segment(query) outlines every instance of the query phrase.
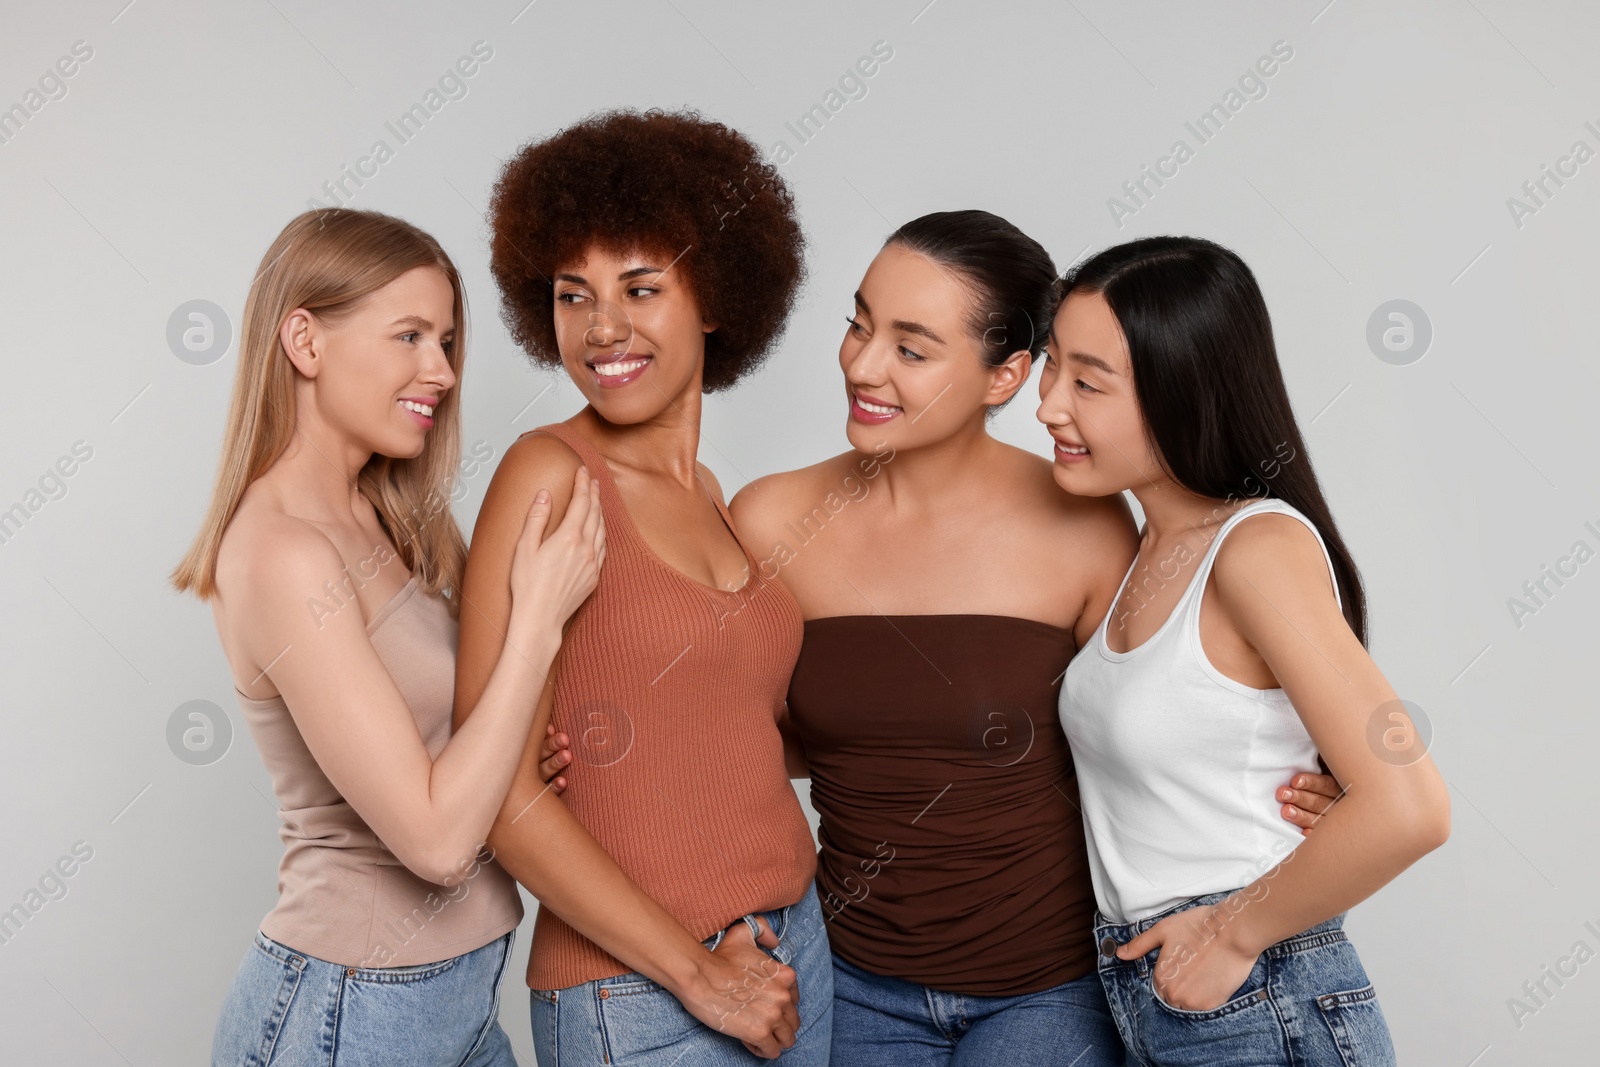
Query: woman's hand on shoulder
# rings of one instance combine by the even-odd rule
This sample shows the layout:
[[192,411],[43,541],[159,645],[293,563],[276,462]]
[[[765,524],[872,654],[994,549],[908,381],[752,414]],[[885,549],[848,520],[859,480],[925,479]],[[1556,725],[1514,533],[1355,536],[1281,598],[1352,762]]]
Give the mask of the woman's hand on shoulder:
[[510,567],[510,583],[513,599],[513,615],[531,619],[534,625],[558,630],[596,587],[605,555],[605,537],[598,483],[582,466],[574,474],[569,503],[559,525],[550,531],[551,492],[541,486],[527,510]]
[[561,441],[549,435],[524,435],[511,445],[496,468],[476,520],[463,580],[463,639],[469,629],[476,639],[480,622],[486,622],[504,641],[514,621],[537,629],[552,626],[558,630],[593,588],[604,553],[605,534],[598,497],[598,485],[586,472],[578,456]]

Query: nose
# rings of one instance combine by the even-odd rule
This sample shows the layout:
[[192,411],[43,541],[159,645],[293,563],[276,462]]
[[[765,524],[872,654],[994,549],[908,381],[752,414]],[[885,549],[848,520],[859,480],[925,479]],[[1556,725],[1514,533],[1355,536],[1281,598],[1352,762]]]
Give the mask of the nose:
[[861,346],[849,360],[845,368],[847,383],[853,387],[868,388],[878,388],[886,384],[889,362],[886,357],[890,346],[880,343],[876,337]]
[[1036,411],[1036,419],[1046,426],[1067,425],[1073,421],[1072,399],[1070,390],[1059,385],[1061,374],[1052,374],[1047,367],[1046,372],[1041,376],[1039,388],[1040,394],[1040,403]]
[[457,382],[457,376],[452,368],[450,356],[442,344],[428,345],[430,356],[422,374],[423,381],[436,385],[442,390],[450,389]]
[[612,347],[620,338],[631,338],[632,330],[631,318],[619,304],[599,298],[588,315],[588,326],[584,334],[584,344],[593,347]]

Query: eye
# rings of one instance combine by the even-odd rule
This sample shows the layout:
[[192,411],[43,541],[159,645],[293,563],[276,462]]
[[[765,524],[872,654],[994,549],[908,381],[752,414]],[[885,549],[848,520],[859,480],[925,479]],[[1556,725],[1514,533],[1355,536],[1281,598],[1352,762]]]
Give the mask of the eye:
[[406,343],[414,343],[417,338],[421,336],[418,331],[410,331],[399,335],[399,338]]
[[1076,379],[1074,383],[1080,391],[1090,393],[1097,393],[1102,392],[1080,379]]
[[865,333],[865,327],[852,316],[847,316],[846,321],[853,332],[860,334]]
[[628,288],[627,292],[630,296],[636,293],[652,294],[658,292],[658,289],[646,286],[637,286]]
[[909,359],[916,362],[924,362],[926,358],[920,355],[915,352],[908,349],[902,345],[897,347],[900,352]]
[[584,294],[578,291],[570,290],[557,294],[556,300],[561,303],[571,304],[577,301],[586,298]]

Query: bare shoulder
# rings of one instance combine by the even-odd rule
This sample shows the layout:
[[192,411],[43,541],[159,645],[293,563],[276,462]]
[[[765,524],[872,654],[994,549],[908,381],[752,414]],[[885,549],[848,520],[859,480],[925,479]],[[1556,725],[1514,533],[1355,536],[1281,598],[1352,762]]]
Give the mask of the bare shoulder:
[[289,586],[299,589],[306,581],[311,589],[319,588],[323,581],[339,575],[345,564],[334,542],[313,524],[283,512],[264,499],[246,496],[225,530],[218,551],[216,582],[220,600],[226,608],[250,609],[264,591]]
[[521,436],[509,446],[495,470],[479,514],[479,525],[508,513],[515,517],[517,529],[540,488],[549,489],[552,505],[551,526],[559,524],[571,499],[575,475],[584,462],[569,445],[550,434],[529,432]]
[[852,450],[803,468],[766,475],[752,481],[736,493],[729,507],[742,534],[758,538],[781,527],[784,522],[808,510],[831,491],[848,492],[850,479],[871,478],[877,473],[875,467],[869,475],[862,467],[874,458]]
[[1317,536],[1307,524],[1294,516],[1280,512],[1267,512],[1242,519],[1231,530],[1217,551],[1213,569],[1219,591],[1226,597],[1253,590],[1264,594],[1267,587],[1313,596],[1324,593],[1332,603],[1333,590],[1332,579]]

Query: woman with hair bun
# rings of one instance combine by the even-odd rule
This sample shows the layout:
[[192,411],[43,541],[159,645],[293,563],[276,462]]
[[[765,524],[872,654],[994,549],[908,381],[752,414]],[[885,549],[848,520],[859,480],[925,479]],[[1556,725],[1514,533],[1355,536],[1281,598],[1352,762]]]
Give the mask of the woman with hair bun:
[[[539,486],[564,484],[585,468],[595,477],[610,553],[594,594],[574,616],[540,700],[537,736],[553,726],[571,736],[584,773],[559,798],[543,786],[538,745],[530,743],[489,838],[501,863],[541,902],[527,971],[534,1042],[541,1064],[744,1064],[782,1055],[785,1063],[826,1064],[831,1040],[832,968],[813,875],[816,860],[808,824],[787,775],[778,718],[801,638],[800,610],[782,585],[763,574],[732,524],[715,477],[697,458],[703,393],[730,388],[760,365],[781,334],[802,276],[802,239],[788,187],[745,136],[694,113],[616,111],[597,114],[517,152],[493,190],[492,264],[511,333],[537,366],[562,368],[586,401],[577,414],[524,435],[505,452],[480,511],[467,568],[457,687],[457,721],[467,720],[502,650],[510,602],[507,583],[518,519]],[[552,515],[562,516],[568,495],[556,492]]]

